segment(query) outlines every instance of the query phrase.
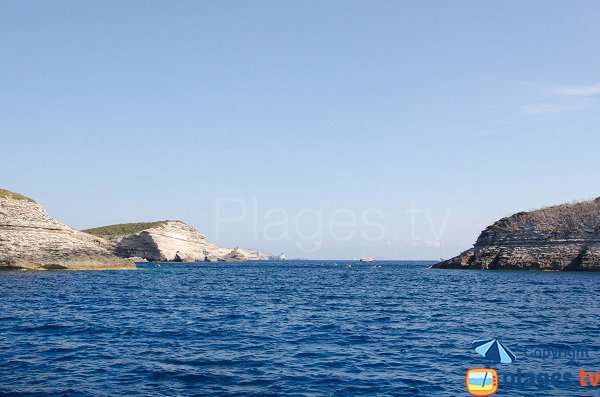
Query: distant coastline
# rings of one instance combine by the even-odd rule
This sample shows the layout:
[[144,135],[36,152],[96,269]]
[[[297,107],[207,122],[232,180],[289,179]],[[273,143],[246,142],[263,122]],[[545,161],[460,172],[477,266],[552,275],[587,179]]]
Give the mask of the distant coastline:
[[30,198],[4,189],[0,189],[0,270],[14,270],[18,269],[37,270],[98,270],[131,269],[135,268],[135,262],[152,261],[192,262],[209,261],[220,261],[231,262],[247,260],[269,260],[271,256],[253,249],[239,248],[222,248],[206,241],[204,235],[182,221],[165,221],[115,225],[79,231],[61,223],[49,215],[43,207]]
[[[35,270],[48,270],[57,269],[80,270],[134,269],[136,262],[232,262],[252,260],[285,260],[285,255],[274,255],[247,248],[224,248],[208,242],[202,233],[182,221],[172,220],[111,225],[80,231],[75,230],[49,216],[44,208],[29,197],[0,188],[0,270],[24,269]],[[497,221],[482,232],[473,247],[453,258],[434,264],[432,268],[451,269],[578,271],[600,271],[600,197],[594,200],[559,205],[528,212],[520,212]]]

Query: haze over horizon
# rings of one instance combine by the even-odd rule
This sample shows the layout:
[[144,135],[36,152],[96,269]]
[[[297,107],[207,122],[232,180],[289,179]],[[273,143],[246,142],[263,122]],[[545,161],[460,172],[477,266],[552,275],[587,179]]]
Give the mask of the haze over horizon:
[[371,256],[378,258],[429,259],[454,256],[471,245],[485,225],[514,212],[600,196],[597,157],[600,110],[599,2],[532,1],[528,2],[375,2],[360,1],[304,2],[95,2],[56,1],[51,3],[3,2],[0,6],[0,119],[2,171],[0,186],[32,197],[63,223],[81,229],[118,223],[180,218],[205,233],[209,241],[222,245],[250,247],[290,256],[329,259]]

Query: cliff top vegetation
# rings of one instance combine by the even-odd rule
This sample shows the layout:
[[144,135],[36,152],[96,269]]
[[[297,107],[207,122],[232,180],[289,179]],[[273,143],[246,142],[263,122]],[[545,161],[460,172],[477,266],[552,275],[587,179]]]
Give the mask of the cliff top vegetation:
[[547,207],[527,212],[519,212],[511,216],[503,218],[493,224],[490,228],[504,232],[516,232],[521,231],[528,226],[534,225],[538,230],[546,232],[555,233],[574,231],[598,231],[600,228],[600,197],[594,200],[576,202]]
[[115,237],[138,233],[144,230],[154,228],[164,224],[171,221],[167,220],[162,221],[134,223],[118,224],[83,230],[82,231],[86,233],[98,236],[111,237]]
[[14,200],[20,200],[27,201],[35,203],[36,202],[32,199],[20,194],[12,192],[8,190],[4,189],[0,189],[0,199],[5,198],[13,199]]

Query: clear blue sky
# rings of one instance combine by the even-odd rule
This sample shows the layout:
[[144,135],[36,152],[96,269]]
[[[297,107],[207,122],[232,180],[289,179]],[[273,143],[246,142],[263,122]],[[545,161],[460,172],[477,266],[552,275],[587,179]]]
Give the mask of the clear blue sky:
[[[600,2],[594,1],[236,1],[52,1],[0,1],[0,186],[32,196],[63,222],[77,228],[142,220],[183,219],[220,244],[246,246],[313,258],[348,258],[365,255],[381,258],[446,258],[468,248],[487,223],[513,212],[556,203],[600,196],[599,148],[600,137]],[[331,219],[351,222],[356,215],[356,226],[331,226]],[[243,205],[247,214],[241,221],[222,221],[240,216]],[[286,214],[288,227],[273,225]]]

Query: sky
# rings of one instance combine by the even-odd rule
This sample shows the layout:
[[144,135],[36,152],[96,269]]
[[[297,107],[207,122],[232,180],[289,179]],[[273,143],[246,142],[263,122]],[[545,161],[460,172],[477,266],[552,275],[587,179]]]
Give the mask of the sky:
[[370,256],[380,259],[433,259],[451,257],[470,247],[482,229],[499,218],[518,211],[600,196],[598,157],[600,146],[600,1],[122,1],[0,1],[0,186],[34,198],[58,219],[77,229],[127,222],[180,219],[202,231],[209,241],[225,246],[250,247],[294,257],[331,259]]

